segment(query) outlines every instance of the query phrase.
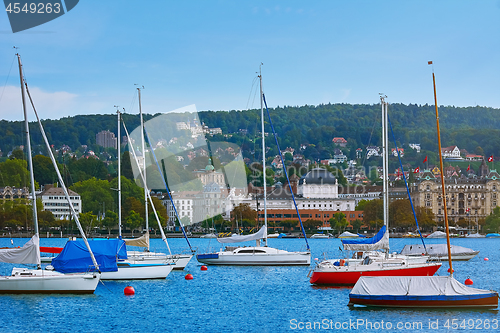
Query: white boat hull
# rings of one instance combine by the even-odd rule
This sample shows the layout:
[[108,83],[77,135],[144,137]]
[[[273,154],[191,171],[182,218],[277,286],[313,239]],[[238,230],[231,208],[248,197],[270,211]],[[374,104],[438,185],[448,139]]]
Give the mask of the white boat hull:
[[48,294],[89,294],[94,293],[100,278],[99,273],[65,274],[48,270],[37,270],[21,268],[14,268],[11,276],[0,276],[0,293],[5,294],[29,294],[33,293]]
[[127,251],[127,256],[129,260],[139,264],[147,264],[170,263],[174,264],[173,270],[183,270],[187,265],[193,256],[192,254],[180,254],[168,255],[163,253],[151,252]]
[[304,265],[310,265],[310,252],[292,252],[266,247],[241,247],[231,251],[220,251],[215,253],[203,254],[197,255],[197,259],[200,263],[215,265],[250,265],[255,266]]
[[128,260],[118,262],[118,270],[114,272],[101,272],[101,280],[134,280],[157,279],[165,279],[173,269],[174,265],[170,263],[142,263],[132,262]]

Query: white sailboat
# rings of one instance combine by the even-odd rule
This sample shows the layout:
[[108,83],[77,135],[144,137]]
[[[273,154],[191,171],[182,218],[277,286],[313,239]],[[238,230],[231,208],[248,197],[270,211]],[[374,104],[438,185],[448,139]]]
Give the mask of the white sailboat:
[[[187,265],[193,256],[192,254],[172,254],[165,234],[162,227],[151,197],[150,192],[146,184],[146,170],[145,161],[142,169],[134,149],[131,150],[134,160],[138,168],[140,177],[145,187],[145,196],[151,205],[163,240],[167,247],[169,254],[154,252],[149,251],[149,225],[147,224],[147,231],[144,236],[136,239],[125,239],[126,244],[133,246],[144,247],[146,251],[127,251],[127,255],[129,259],[139,262],[155,264],[154,263],[168,262],[173,264],[172,268],[175,270],[183,270]],[[131,142],[129,133],[124,122],[123,125],[129,142]],[[144,128],[142,122],[142,115],[141,118],[141,131],[144,136]],[[147,208],[147,200],[145,205]],[[143,150],[143,157],[145,154]],[[139,92],[140,97],[140,89]],[[153,150],[152,153],[154,155]]]
[[[174,267],[174,263],[171,259],[164,257],[151,259],[139,256],[129,255],[129,251],[127,251],[127,259],[117,259],[117,271],[102,272],[101,277],[102,280],[126,280],[149,279],[163,279],[167,277]],[[121,239],[122,235],[121,204],[121,180],[120,145],[118,142],[118,212],[119,238]],[[121,113],[117,110],[118,122],[118,137],[120,137],[120,123]],[[149,248],[149,241],[147,245]]]
[[[260,86],[261,119],[263,166],[264,173],[263,177],[264,199],[264,225],[257,233],[249,235],[234,235],[230,237],[218,238],[219,242],[224,244],[229,243],[236,243],[255,240],[257,246],[245,247],[231,247],[227,246],[214,253],[197,254],[197,260],[202,263],[217,265],[254,265],[258,266],[275,265],[310,265],[310,259],[311,255],[310,251],[298,252],[291,252],[270,247],[267,246],[267,240],[268,236],[267,231],[267,187],[265,173],[266,168],[265,163],[265,152],[264,111],[264,96],[262,86],[262,76],[259,72]],[[259,246],[262,239],[265,246]],[[290,192],[293,194],[290,188]]]
[[[65,274],[49,269],[41,269],[39,237],[33,167],[32,161],[30,137],[27,116],[25,93],[25,84],[27,86],[24,78],[20,56],[21,55],[17,54],[18,59],[26,135],[26,141],[28,153],[28,163],[30,172],[33,218],[35,230],[35,234],[22,248],[8,249],[4,249],[0,250],[0,261],[3,262],[21,264],[36,264],[38,269],[18,268],[13,268],[11,276],[0,276],[0,293],[15,293],[19,294],[32,293],[68,293],[75,294],[94,293],[100,278],[100,273]],[[86,243],[95,268],[99,267],[98,266],[87,242],[84,234],[69,197],[68,193],[58,169],[48,143],[40,121],[37,114],[38,121],[52,161],[54,165],[61,184],[78,227]]]

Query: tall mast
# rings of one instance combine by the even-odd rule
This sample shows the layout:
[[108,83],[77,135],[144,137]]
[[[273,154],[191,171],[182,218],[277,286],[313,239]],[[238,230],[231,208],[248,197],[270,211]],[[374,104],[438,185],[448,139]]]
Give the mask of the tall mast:
[[121,157],[120,136],[121,138],[120,130],[120,126],[121,114],[119,110],[117,110],[117,145],[118,173],[118,217],[119,235],[119,239],[122,239],[122,231],[121,210]]
[[[444,176],[443,160],[442,155],[441,144],[440,131],[438,109],[437,98],[435,78],[434,71],[432,72],[435,106],[436,119],[437,127],[438,147],[440,162],[440,169],[442,189],[442,194],[444,213],[447,243],[449,268],[450,276],[453,276],[452,262],[451,255],[451,248],[449,231],[448,216],[447,211],[446,196]],[[432,61],[427,64],[431,65]]]
[[[148,209],[148,192],[146,172],[146,164],[145,147],[144,130],[144,126],[142,110],[141,101],[141,89],[137,87],[138,93],[138,97],[140,117],[141,129],[142,152],[143,157],[143,161],[144,189],[144,194],[145,212],[146,232],[149,233]],[[147,251],[149,251],[149,244],[148,242]]]
[[261,70],[262,62],[259,68],[260,92],[261,117],[262,144],[262,154],[263,162],[262,166],[263,170],[263,184],[264,206],[264,224],[266,228],[266,232],[265,236],[264,241],[265,246],[267,246],[267,194],[266,171],[265,155],[266,151],[265,142],[264,125],[264,121],[263,100],[263,96],[262,79]]
[[[39,239],[39,231],[37,215],[36,195],[35,190],[34,170],[33,168],[31,148],[29,128],[27,113],[25,96],[24,75],[23,75],[21,59],[19,54],[16,54],[18,61],[21,87],[24,118],[26,137],[26,143],[28,152],[27,156],[27,160],[29,168],[30,174],[30,183],[32,199],[32,211],[34,226],[37,238]],[[37,256],[39,261],[37,264],[38,268],[42,268],[41,267],[40,255]],[[39,247],[37,247],[37,251],[39,252]]]

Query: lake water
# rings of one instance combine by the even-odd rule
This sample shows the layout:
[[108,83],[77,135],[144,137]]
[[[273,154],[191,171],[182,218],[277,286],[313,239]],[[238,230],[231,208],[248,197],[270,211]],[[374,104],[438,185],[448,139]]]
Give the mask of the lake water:
[[[97,287],[95,294],[82,296],[62,295],[0,295],[0,332],[175,332],[236,332],[339,331],[355,330],[360,332],[389,331],[433,332],[440,331],[498,331],[500,317],[498,311],[396,310],[352,308],[347,307],[349,288],[322,288],[311,286],[307,275],[312,267],[251,267],[209,266],[207,271],[200,271],[200,265],[194,257],[184,271],[174,271],[164,280],[111,282],[107,281]],[[455,278],[461,282],[470,277],[476,288],[500,290],[500,267],[498,257],[500,239],[452,239],[452,243],[481,251],[478,256],[467,262],[454,262]],[[340,239],[311,239],[312,258],[340,257]],[[304,239],[269,239],[269,246],[290,250],[305,250]],[[191,239],[191,244],[201,252],[221,248],[214,239]],[[399,251],[407,244],[418,244],[420,239],[390,239],[391,250]],[[173,252],[185,251],[187,247],[185,239],[169,239]],[[66,239],[54,238],[41,238],[41,246],[64,246]],[[151,239],[151,250],[166,251],[166,247],[160,239]],[[13,265],[0,263],[0,274],[8,276]],[[134,296],[124,296],[123,289],[129,285],[133,286],[136,292]],[[444,262],[437,275],[447,275],[448,264]],[[0,242],[0,247],[10,246],[10,239],[2,238]],[[27,239],[13,239],[15,246],[22,246]],[[445,239],[433,239],[425,243],[444,243]],[[194,275],[194,280],[184,280],[187,273]]]

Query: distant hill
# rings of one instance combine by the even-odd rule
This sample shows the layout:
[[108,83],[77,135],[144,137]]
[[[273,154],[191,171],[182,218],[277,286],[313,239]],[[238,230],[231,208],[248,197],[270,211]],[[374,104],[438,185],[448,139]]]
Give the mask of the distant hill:
[[[287,106],[270,109],[272,120],[280,139],[281,148],[291,147],[298,151],[303,143],[308,147],[303,154],[314,159],[330,158],[337,147],[332,144],[332,137],[344,137],[348,142],[347,147],[341,149],[349,154],[348,158],[354,158],[356,148],[363,148],[368,145],[380,145],[380,105],[353,104],[322,104],[317,106],[308,105],[296,107]],[[487,155],[500,155],[500,110],[486,107],[466,107],[440,106],[439,111],[443,147],[455,145],[470,152]],[[389,117],[400,147],[407,149],[409,143],[420,143],[423,150],[437,152],[435,111],[433,105],[418,105],[390,104],[389,109]],[[110,130],[116,134],[116,114],[108,115],[82,115],[54,120],[43,121],[49,140],[56,148],[67,145],[74,151],[84,145],[99,150],[95,143],[95,134],[103,130]],[[220,141],[224,139],[238,144],[243,147],[244,155],[255,158],[260,150],[259,145],[254,138],[260,131],[260,110],[246,111],[199,111],[199,119],[210,127],[221,127],[223,135],[215,135],[214,140]],[[0,148],[4,156],[15,147],[24,144],[23,125],[20,121],[15,122],[2,120],[0,124]],[[41,136],[35,123],[30,124],[35,153],[43,152]],[[124,114],[124,118],[129,130],[139,125],[139,115]],[[270,140],[271,154],[278,153]],[[146,120],[151,119],[154,115],[145,115]],[[225,134],[234,134],[229,138],[223,138]],[[272,132],[268,125],[265,132]]]

